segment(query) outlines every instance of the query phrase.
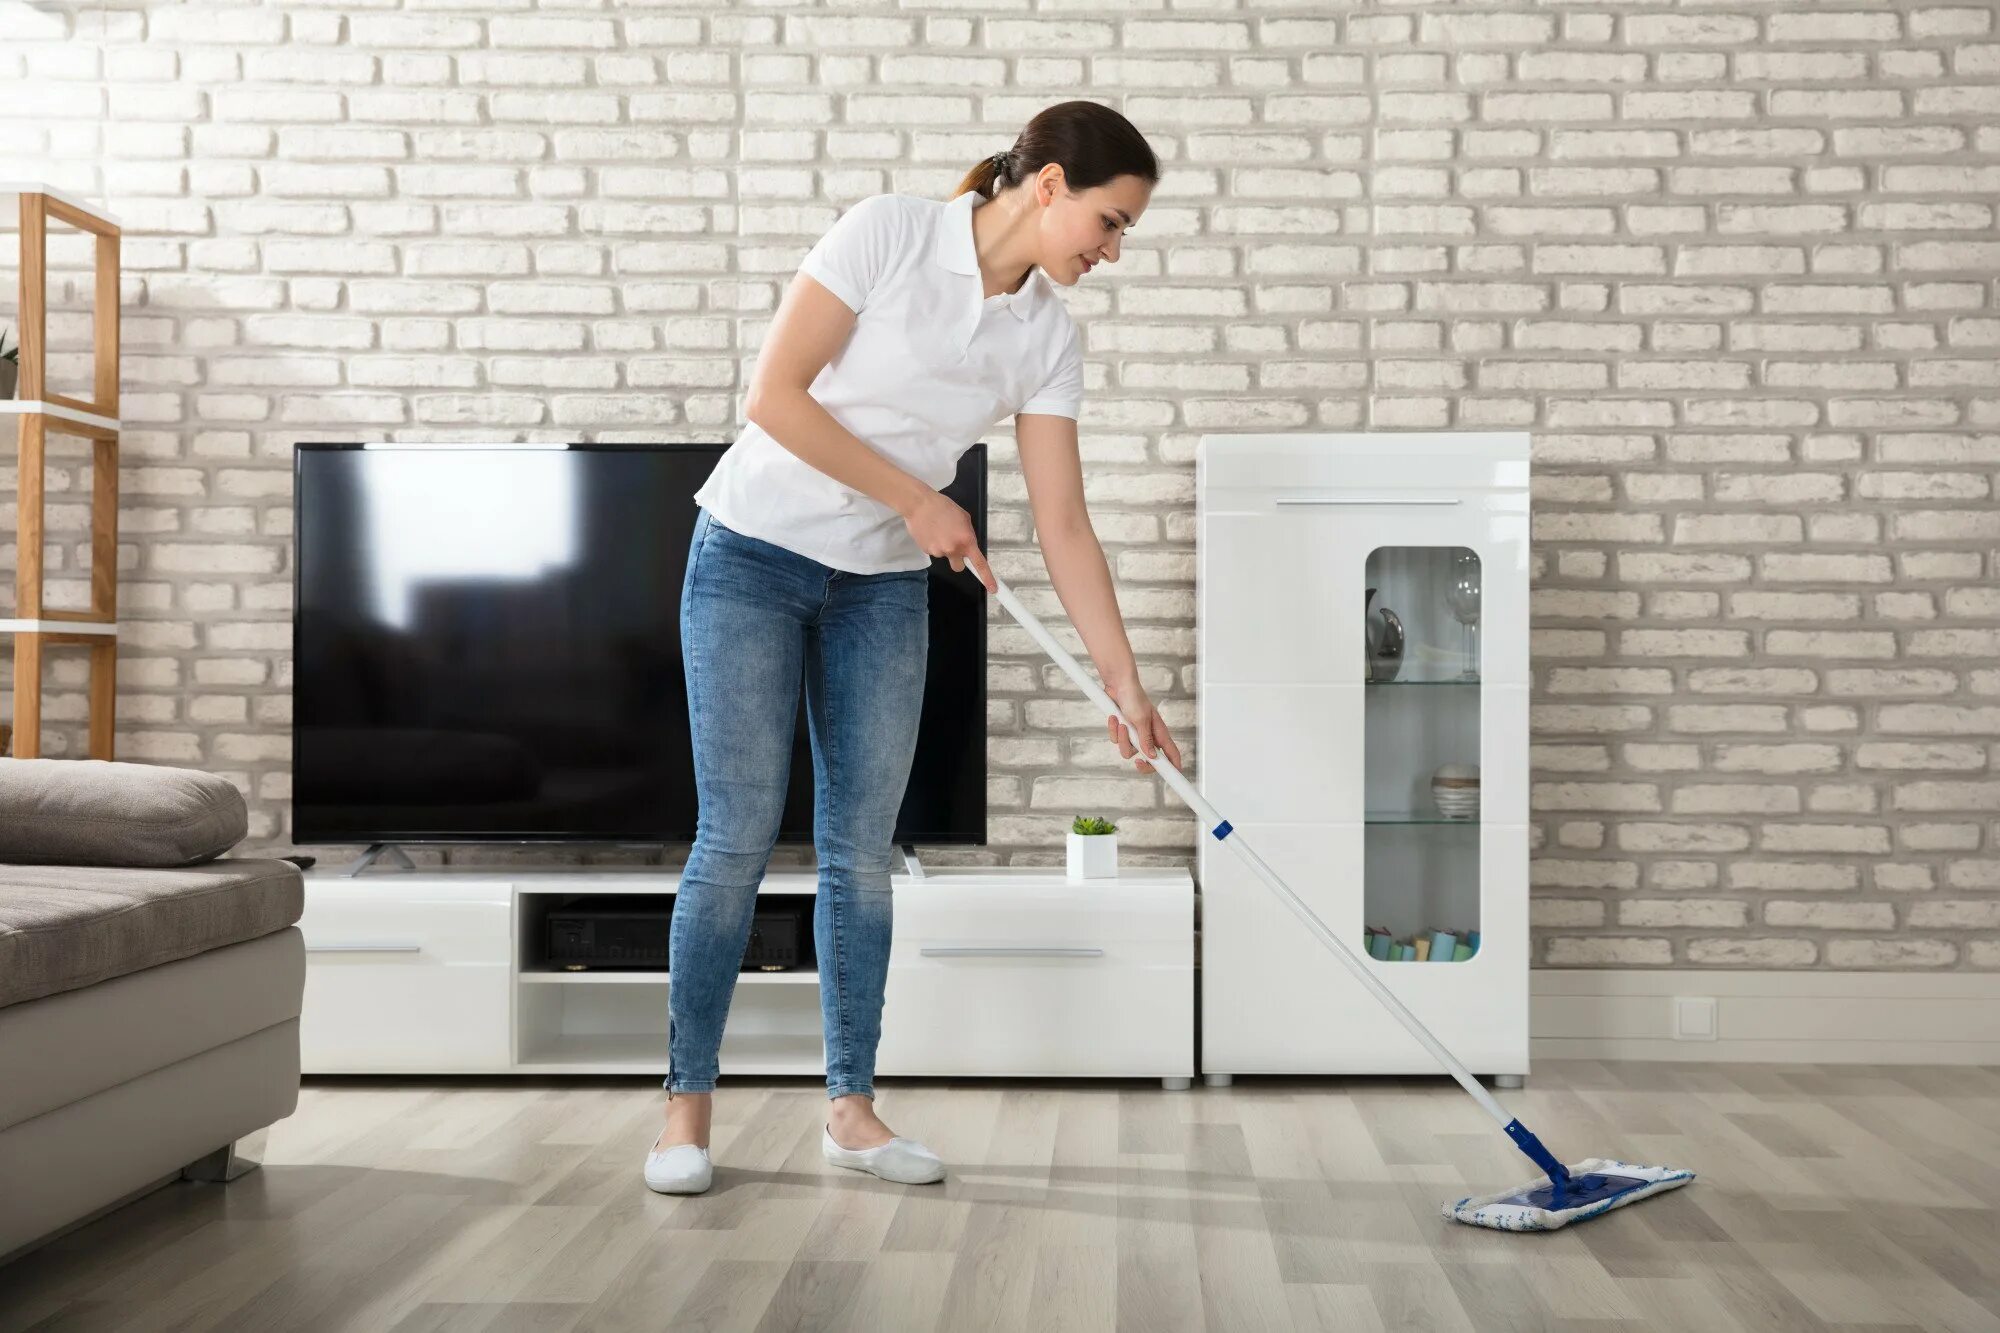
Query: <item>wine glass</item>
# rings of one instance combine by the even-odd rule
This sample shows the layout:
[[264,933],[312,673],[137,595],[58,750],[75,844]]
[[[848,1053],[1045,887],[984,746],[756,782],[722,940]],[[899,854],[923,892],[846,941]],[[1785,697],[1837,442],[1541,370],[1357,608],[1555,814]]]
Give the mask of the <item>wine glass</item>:
[[1447,592],[1448,603],[1455,617],[1465,629],[1465,666],[1454,679],[1463,681],[1478,680],[1477,658],[1473,631],[1480,618],[1481,588],[1481,566],[1478,554],[1463,546],[1454,550],[1451,559],[1452,580]]

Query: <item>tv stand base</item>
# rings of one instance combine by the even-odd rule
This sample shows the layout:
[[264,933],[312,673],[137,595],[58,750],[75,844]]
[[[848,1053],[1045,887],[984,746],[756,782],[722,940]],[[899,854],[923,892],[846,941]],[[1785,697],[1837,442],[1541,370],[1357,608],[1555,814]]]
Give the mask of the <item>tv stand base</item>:
[[356,877],[379,857],[386,855],[391,857],[407,870],[416,870],[416,865],[397,843],[374,843],[360,856],[351,862],[340,872],[343,877]]

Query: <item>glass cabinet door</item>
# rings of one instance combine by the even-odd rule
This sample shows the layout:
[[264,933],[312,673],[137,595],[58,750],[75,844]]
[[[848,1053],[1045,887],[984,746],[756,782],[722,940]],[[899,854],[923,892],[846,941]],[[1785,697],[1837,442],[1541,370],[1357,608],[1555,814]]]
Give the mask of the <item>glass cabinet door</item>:
[[1463,545],[1382,545],[1367,555],[1363,750],[1363,869],[1365,950],[1377,962],[1457,962],[1477,954],[1480,938],[1481,610],[1481,560],[1475,551]]

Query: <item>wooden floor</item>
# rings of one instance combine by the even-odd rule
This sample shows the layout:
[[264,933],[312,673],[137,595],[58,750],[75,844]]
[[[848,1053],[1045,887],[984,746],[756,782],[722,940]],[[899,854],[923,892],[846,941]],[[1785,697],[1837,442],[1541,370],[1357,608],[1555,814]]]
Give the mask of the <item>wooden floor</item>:
[[1599,1154],[1696,1169],[1692,1185],[1553,1234],[1478,1231],[1439,1217],[1441,1202],[1523,1181],[1535,1172],[1449,1079],[1239,1079],[1232,1088],[1163,1092],[1158,1085],[885,1081],[877,1088],[885,1120],[940,1152],[950,1173],[943,1185],[903,1187],[825,1166],[817,1146],[824,1085],[814,1080],[726,1080],[716,1100],[715,1185],[705,1197],[669,1198],[645,1190],[639,1172],[664,1096],[654,1080],[308,1079],[296,1114],[255,1142],[266,1165],[229,1185],[174,1184],[0,1269],[0,1330],[866,1330],[1567,1330],[2000,1329],[2000,1069],[1539,1062],[1525,1090],[1500,1096],[1566,1160]]

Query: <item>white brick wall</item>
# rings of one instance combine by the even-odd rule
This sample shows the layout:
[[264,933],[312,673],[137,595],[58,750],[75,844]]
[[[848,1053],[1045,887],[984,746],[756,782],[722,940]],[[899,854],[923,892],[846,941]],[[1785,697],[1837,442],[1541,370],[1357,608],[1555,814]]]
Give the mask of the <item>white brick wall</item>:
[[[2000,301],[2000,39],[1992,4],[1742,4],[1694,13],[1663,4],[1320,5],[1010,2],[609,6],[91,7],[59,0],[0,19],[0,163],[102,195],[128,219],[120,755],[225,771],[251,795],[258,847],[284,843],[291,446],[307,438],[727,438],[761,332],[800,254],[848,202],[881,189],[937,196],[1044,104],[1081,93],[1108,98],[1155,139],[1167,174],[1122,263],[1070,293],[1088,338],[1087,487],[1147,679],[1192,754],[1192,445],[1207,430],[1528,428],[1536,435],[1534,789],[1537,958],[1546,965],[2000,968],[2000,507]],[[993,627],[990,858],[1049,863],[1074,808],[1116,814],[1129,857],[1183,861],[1198,833],[1173,797],[1118,764],[1091,710],[1003,615]],[[1004,442],[996,457],[995,561],[1040,612],[1056,613]],[[55,596],[81,598],[87,469],[68,457],[50,471]],[[81,661],[57,654],[54,748],[79,747]]]

